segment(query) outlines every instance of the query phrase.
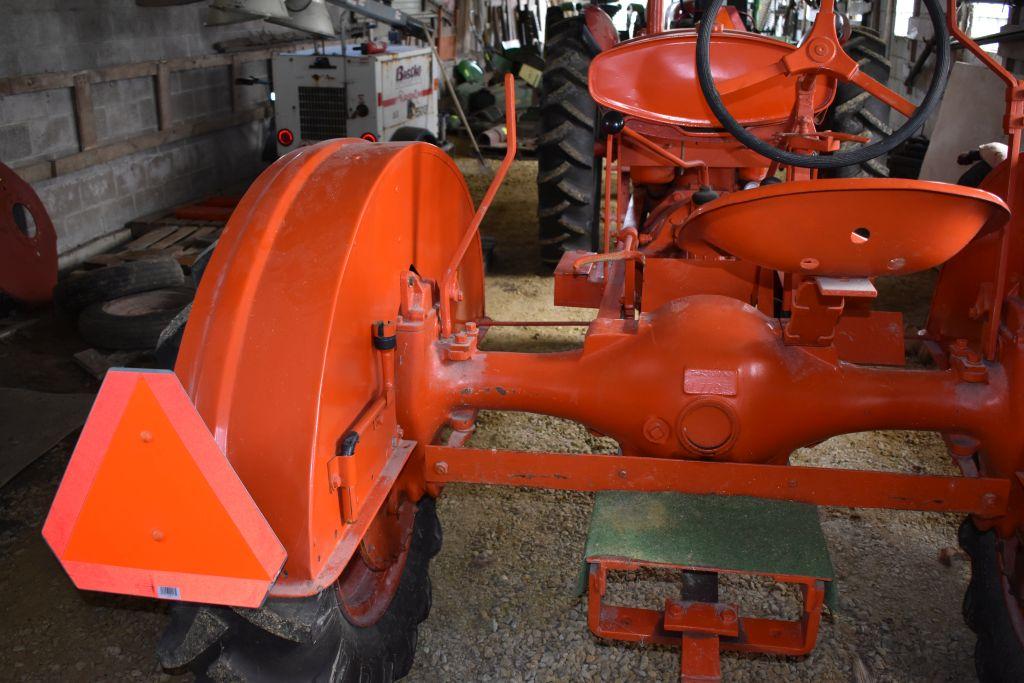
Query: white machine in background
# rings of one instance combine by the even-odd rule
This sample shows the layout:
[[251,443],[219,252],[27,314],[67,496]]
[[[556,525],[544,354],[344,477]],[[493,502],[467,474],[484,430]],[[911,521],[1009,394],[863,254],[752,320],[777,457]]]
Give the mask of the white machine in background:
[[374,141],[421,140],[436,143],[443,138],[438,108],[440,69],[430,48],[390,45],[383,52],[364,54],[359,45],[347,45],[343,58],[340,46],[334,45],[316,53],[312,50],[276,55],[272,64],[277,150],[280,155],[301,146],[336,137],[360,137]]

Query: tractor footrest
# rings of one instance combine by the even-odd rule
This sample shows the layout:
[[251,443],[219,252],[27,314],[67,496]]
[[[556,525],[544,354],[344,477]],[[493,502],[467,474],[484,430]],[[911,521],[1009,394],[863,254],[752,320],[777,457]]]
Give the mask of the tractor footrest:
[[[596,497],[586,549],[589,627],[597,636],[613,639],[681,646],[681,672],[683,681],[712,681],[720,678],[719,653],[721,649],[800,656],[813,650],[827,589],[833,585],[833,570],[815,506],[742,497],[636,492],[601,492]],[[702,595],[697,599],[667,600],[663,610],[610,605],[604,602],[610,571],[635,571],[643,566],[699,573],[713,579],[713,597]],[[753,574],[800,586],[803,601],[799,620],[742,617],[739,606],[717,601],[717,577],[722,574]]]

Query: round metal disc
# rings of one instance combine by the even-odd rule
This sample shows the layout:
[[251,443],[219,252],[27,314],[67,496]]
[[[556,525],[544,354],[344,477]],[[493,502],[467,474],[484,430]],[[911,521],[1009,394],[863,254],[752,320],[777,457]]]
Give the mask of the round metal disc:
[[0,290],[15,300],[32,304],[49,301],[57,279],[56,235],[51,221],[40,199],[31,186],[19,177],[12,169],[0,163]]

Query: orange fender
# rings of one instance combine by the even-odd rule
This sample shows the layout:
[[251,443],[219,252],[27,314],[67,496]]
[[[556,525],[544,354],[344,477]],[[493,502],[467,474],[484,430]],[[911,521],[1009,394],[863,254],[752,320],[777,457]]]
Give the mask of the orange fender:
[[[230,219],[198,291],[175,370],[213,436],[288,552],[288,559],[272,595],[309,595],[331,584],[344,567],[391,484],[380,480],[400,441],[393,401],[372,419],[353,456],[338,459],[340,438],[378,402],[384,390],[380,361],[372,345],[371,326],[375,321],[395,319],[399,308],[399,277],[411,267],[424,277],[439,281],[474,212],[464,179],[452,160],[437,148],[421,143],[374,144],[345,138],[302,148],[280,159],[253,183]],[[454,310],[457,320],[475,319],[483,315],[483,266],[478,236],[467,252],[458,276],[464,300]],[[351,520],[343,519],[338,485],[350,496]]]

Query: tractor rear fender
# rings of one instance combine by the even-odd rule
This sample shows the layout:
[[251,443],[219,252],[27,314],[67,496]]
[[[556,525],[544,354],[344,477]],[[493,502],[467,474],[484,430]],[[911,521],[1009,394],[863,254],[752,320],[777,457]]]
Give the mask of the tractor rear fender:
[[588,4],[583,9],[584,24],[583,29],[583,38],[586,45],[595,55],[616,45],[619,41],[618,32],[611,18],[604,10],[597,6]]
[[[337,579],[391,493],[415,501],[425,493],[421,467],[405,467],[415,444],[403,438],[397,423],[394,392],[388,388],[388,352],[374,348],[374,323],[397,319],[402,274],[411,270],[438,283],[475,213],[467,187],[452,159],[435,147],[421,143],[375,143],[346,139],[305,147],[280,159],[256,180],[233,213],[199,287],[173,376],[163,375],[156,402],[145,397],[143,418],[165,425],[169,434],[180,431],[184,414],[194,439],[175,441],[178,457],[202,450],[208,463],[218,461],[222,479],[236,479],[230,495],[248,501],[245,513],[265,518],[261,531],[282,554],[270,554],[263,588],[276,577],[270,595],[295,597],[317,593]],[[456,322],[483,316],[483,265],[478,235],[474,238],[456,274],[462,297],[452,312]],[[136,481],[171,484],[183,520],[198,484],[175,484],[180,477],[138,459],[139,444],[121,443],[121,462]],[[149,430],[140,421],[124,423],[138,401],[112,405],[106,384],[84,434],[121,430],[130,435]],[[79,447],[62,486],[117,507],[123,500],[117,486],[93,491],[90,473],[74,465],[88,455]],[[253,605],[257,591],[250,591],[243,602],[213,590],[203,593],[201,601]],[[92,440],[90,459],[101,463],[111,461],[113,449]],[[117,380],[146,390],[153,383],[140,373],[126,373]],[[134,513],[144,517],[152,511],[145,495],[133,495]],[[72,536],[77,508],[73,499],[62,517]],[[182,533],[202,533],[202,521],[194,518]],[[153,571],[146,558],[128,558],[142,570]],[[90,556],[99,573],[106,571],[102,554]],[[97,539],[114,522],[107,519],[93,530]],[[103,590],[133,592],[109,583]],[[212,485],[217,500],[226,488]],[[150,588],[136,594],[161,596]],[[190,570],[204,572],[202,561]]]
[[[376,509],[363,509],[400,441],[393,400],[383,405],[382,360],[372,344],[373,323],[397,318],[400,274],[411,268],[438,282],[475,212],[464,179],[448,155],[424,143],[374,143],[336,139],[286,155],[255,182],[235,211],[202,282],[175,370],[212,433],[289,553],[273,594],[310,595],[335,580],[357,545],[349,535],[354,523],[365,528]],[[479,238],[475,238],[458,274],[463,299],[454,312],[456,320],[475,319],[483,314],[483,268]],[[341,439],[362,420],[364,427],[352,456],[342,454]],[[423,489],[412,487],[407,495],[418,498]]]

